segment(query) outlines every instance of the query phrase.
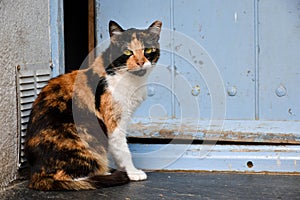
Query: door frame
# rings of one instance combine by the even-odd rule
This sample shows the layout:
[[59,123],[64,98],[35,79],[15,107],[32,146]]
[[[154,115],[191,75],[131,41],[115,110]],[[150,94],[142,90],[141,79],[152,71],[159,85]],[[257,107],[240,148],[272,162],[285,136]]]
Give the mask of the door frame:
[[53,73],[52,76],[55,77],[65,72],[65,64],[64,47],[64,23],[63,0],[59,1],[54,0],[50,0],[50,33],[51,55],[51,64],[53,69]]

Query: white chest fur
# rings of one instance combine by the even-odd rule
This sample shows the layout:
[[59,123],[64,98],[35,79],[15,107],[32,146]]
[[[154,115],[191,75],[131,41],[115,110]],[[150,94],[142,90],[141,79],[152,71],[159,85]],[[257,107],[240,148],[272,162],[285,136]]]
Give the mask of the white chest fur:
[[136,109],[145,99],[147,95],[147,88],[146,83],[148,75],[149,74],[151,70],[148,70],[146,74],[144,76],[140,77],[127,72],[122,74],[117,74],[108,77],[108,88],[111,92],[113,97],[116,102],[121,104],[122,110],[122,116],[123,120],[127,121]]

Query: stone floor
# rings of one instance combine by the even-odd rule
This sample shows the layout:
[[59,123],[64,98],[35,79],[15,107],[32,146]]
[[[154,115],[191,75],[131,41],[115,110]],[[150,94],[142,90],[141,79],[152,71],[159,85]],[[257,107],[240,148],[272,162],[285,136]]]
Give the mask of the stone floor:
[[292,175],[272,175],[250,174],[211,173],[187,172],[153,172],[148,174],[148,180],[140,182],[132,182],[126,185],[117,187],[101,189],[90,191],[68,192],[46,192],[34,191],[26,188],[26,181],[14,185],[0,192],[0,200],[42,200],[46,199],[65,200],[73,200],[78,199],[82,200],[105,199],[121,200],[158,199],[230,199],[286,199],[291,200],[300,199],[300,176]]

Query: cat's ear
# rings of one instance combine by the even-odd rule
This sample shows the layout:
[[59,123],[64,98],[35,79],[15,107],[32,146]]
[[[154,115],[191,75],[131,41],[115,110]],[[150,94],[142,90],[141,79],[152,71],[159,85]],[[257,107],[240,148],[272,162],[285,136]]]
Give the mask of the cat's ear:
[[121,26],[114,21],[110,21],[109,24],[109,31],[110,37],[113,37],[115,35],[121,35],[124,31]]
[[156,20],[158,21],[153,22],[149,27],[148,30],[151,32],[159,35],[161,31],[162,23],[163,22]]

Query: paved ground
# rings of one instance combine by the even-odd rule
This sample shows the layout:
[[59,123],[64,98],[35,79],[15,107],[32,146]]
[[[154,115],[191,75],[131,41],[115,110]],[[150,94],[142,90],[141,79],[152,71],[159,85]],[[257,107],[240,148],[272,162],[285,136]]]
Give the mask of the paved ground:
[[154,172],[148,174],[148,180],[140,182],[131,182],[130,184],[118,187],[95,190],[91,191],[69,192],[42,192],[30,190],[26,188],[26,182],[19,183],[9,188],[5,191],[0,191],[0,200],[41,200],[48,199],[63,200],[78,199],[82,200],[105,199],[119,200],[159,199],[217,199],[270,199],[274,200],[279,199],[284,199],[293,200],[300,199],[300,176],[269,175],[212,173],[197,173],[193,172],[183,173],[175,172],[169,173],[162,173]]

